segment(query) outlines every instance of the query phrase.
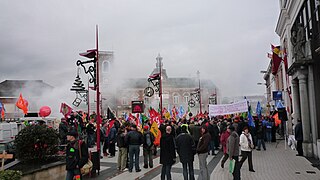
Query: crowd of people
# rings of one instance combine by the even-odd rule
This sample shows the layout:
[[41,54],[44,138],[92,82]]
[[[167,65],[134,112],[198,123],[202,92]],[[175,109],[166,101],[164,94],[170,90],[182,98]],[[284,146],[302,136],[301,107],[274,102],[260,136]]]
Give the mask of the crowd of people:
[[[152,125],[150,119],[145,120],[142,124],[137,124],[135,120],[128,121],[123,118],[115,119],[103,119],[102,125],[100,129],[101,138],[100,138],[102,150],[101,158],[106,157],[114,158],[117,145],[118,149],[118,164],[117,166],[119,171],[140,172],[139,160],[140,148],[142,145],[144,163],[142,168],[153,168],[153,160],[160,148],[160,164],[162,164],[161,179],[171,179],[171,166],[177,162],[176,151],[183,168],[183,175],[184,179],[194,180],[194,156],[197,155],[199,160],[199,180],[206,180],[211,178],[207,166],[207,156],[214,155],[222,148],[224,156],[221,162],[221,167],[224,168],[225,162],[229,159],[234,159],[236,163],[233,174],[235,179],[240,179],[240,170],[244,162],[248,159],[249,171],[255,172],[252,161],[252,149],[260,151],[262,146],[263,150],[267,150],[265,141],[268,143],[275,140],[275,124],[272,118],[265,117],[255,118],[254,121],[255,126],[248,126],[248,119],[238,116],[234,116],[228,117],[220,116],[209,118],[206,113],[201,117],[194,117],[191,115],[177,120],[169,119],[164,120],[158,127],[161,134],[160,143],[155,143],[156,138],[154,134],[150,132]],[[80,157],[76,153],[81,149],[81,159],[88,158],[88,148],[93,148],[96,144],[96,113],[89,115],[83,112],[73,112],[69,117],[61,119],[59,129],[61,144],[68,144],[66,149],[67,159],[67,178],[78,173],[85,161],[77,163],[71,161]],[[78,144],[79,139],[83,142],[81,148]],[[68,159],[70,162],[68,166]]]

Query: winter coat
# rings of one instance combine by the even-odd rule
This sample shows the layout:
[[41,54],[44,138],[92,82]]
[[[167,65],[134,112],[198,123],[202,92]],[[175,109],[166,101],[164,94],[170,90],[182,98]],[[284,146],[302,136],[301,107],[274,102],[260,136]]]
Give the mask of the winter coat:
[[133,131],[128,132],[128,133],[125,140],[128,144],[129,145],[141,145],[143,142],[143,137],[141,133],[135,130]]
[[221,134],[220,140],[221,144],[222,145],[224,154],[227,154],[227,141],[230,135],[230,132],[226,130]]
[[164,133],[160,139],[160,164],[167,165],[173,165],[175,162],[176,156],[175,147],[174,136],[170,134]]
[[192,136],[194,139],[194,141],[198,142],[201,136],[201,131],[200,133],[201,127],[200,125],[190,125],[190,132]]
[[209,133],[204,133],[206,134],[203,134],[201,138],[200,137],[199,142],[197,148],[197,153],[199,154],[208,153],[209,149],[208,147],[211,140],[211,137]]
[[187,133],[181,133],[177,136],[176,141],[177,152],[180,158],[179,158],[181,163],[193,162],[194,160],[194,155],[195,143],[191,135]]
[[227,141],[227,150],[229,157],[235,156],[239,156],[239,136],[236,131],[233,131],[230,135]]
[[[143,148],[149,150],[154,147],[154,143],[153,145],[155,139],[154,135],[149,131],[145,131],[143,134]],[[151,135],[150,136],[151,146],[148,146],[147,141],[147,134]]]
[[111,142],[114,143],[116,142],[117,131],[115,127],[112,127],[110,130],[108,137],[109,139],[110,144]]
[[256,135],[258,140],[259,139],[264,139],[266,131],[265,132],[265,127],[261,125],[258,125]]
[[240,144],[239,142],[241,150],[242,151],[252,151],[252,149],[253,148],[249,147],[253,145],[252,137],[250,133],[247,134],[249,135],[245,135],[244,131],[240,136]]
[[303,134],[302,123],[300,122],[298,123],[297,124],[294,129],[295,133],[295,138],[298,142],[299,139],[299,141],[303,140]]
[[72,170],[76,169],[81,168],[87,163],[89,156],[88,150],[87,146],[84,141],[81,141],[81,147],[80,145],[81,151],[81,159],[80,157],[79,144],[79,140],[74,140],[76,141],[70,142],[68,144],[66,150],[66,170]]

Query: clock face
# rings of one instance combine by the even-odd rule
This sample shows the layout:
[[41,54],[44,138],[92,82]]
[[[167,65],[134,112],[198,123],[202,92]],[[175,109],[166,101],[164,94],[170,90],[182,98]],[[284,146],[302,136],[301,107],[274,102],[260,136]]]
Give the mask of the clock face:
[[152,87],[148,87],[146,88],[145,88],[144,92],[145,96],[149,97],[153,96],[154,92],[153,88]]
[[188,105],[191,107],[194,107],[195,105],[195,101],[192,99],[188,101]]

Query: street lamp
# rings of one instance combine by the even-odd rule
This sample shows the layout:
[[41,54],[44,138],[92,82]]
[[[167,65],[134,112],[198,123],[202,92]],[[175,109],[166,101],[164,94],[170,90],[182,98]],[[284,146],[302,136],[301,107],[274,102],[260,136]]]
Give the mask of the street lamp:
[[[82,66],[86,74],[90,75],[89,83],[94,83],[94,90],[96,90],[96,100],[97,100],[96,104],[97,120],[96,118],[97,130],[96,129],[97,137],[97,151],[100,156],[100,127],[101,123],[100,108],[100,100],[99,81],[99,59],[98,40],[98,25],[96,25],[96,48],[94,49],[89,50],[85,51],[87,52],[79,53],[79,55],[87,58],[92,60],[84,61],[78,60],[76,63],[77,66]],[[83,65],[91,63],[93,63],[88,67],[90,68],[87,68]],[[97,163],[100,170],[100,158],[99,158]]]
[[[144,92],[145,96],[150,97],[152,97],[154,93],[154,91],[159,92],[160,101],[159,105],[161,116],[161,120],[162,118],[162,58],[159,53],[156,59],[157,61],[157,66],[159,70],[159,73],[156,73],[149,76],[148,80],[149,84],[148,87],[145,88]],[[156,89],[155,90],[150,86],[150,82]]]

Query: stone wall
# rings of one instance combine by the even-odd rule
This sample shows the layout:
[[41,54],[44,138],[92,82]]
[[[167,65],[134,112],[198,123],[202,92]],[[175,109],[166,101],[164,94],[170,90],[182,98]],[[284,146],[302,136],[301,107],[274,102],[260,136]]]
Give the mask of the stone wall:
[[22,180],[38,180],[42,179],[49,180],[61,180],[66,178],[66,169],[65,164],[60,164],[60,165],[49,167],[24,175],[21,179]]

